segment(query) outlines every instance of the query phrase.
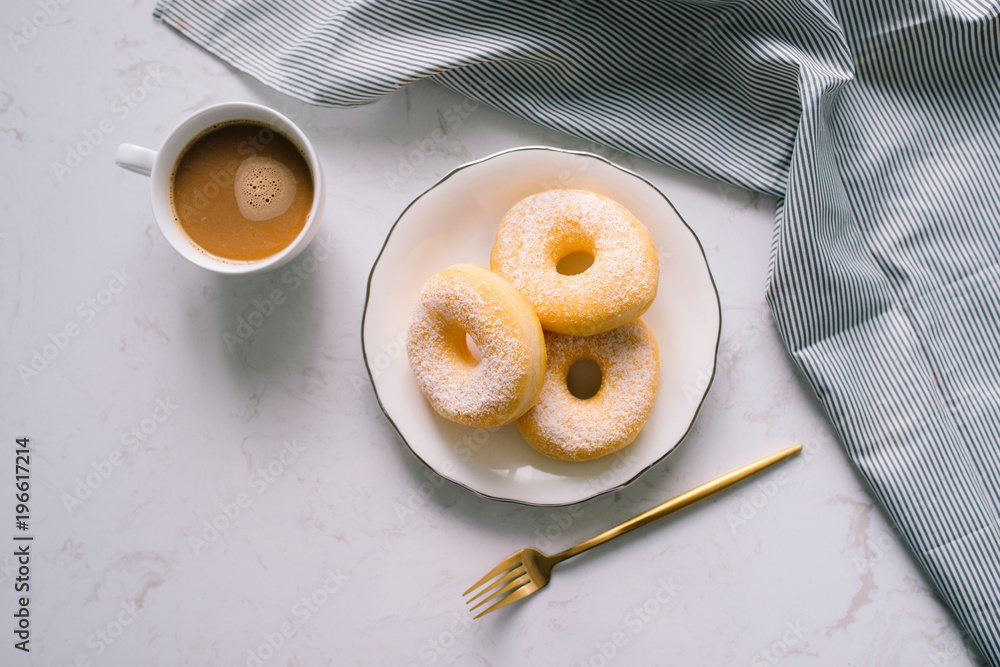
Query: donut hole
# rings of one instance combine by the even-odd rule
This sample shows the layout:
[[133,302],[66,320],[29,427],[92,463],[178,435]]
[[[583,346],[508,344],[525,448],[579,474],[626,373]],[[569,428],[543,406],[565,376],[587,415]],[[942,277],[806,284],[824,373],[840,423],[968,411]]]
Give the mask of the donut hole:
[[583,400],[589,399],[598,393],[602,384],[602,372],[598,363],[590,359],[581,359],[572,364],[568,370],[566,379],[567,387],[572,395],[577,398]]
[[589,269],[594,262],[594,255],[586,251],[576,251],[565,256],[557,262],[556,272],[562,275],[575,275],[580,274]]
[[481,361],[482,357],[479,347],[474,337],[468,333],[464,333],[463,338],[464,347],[463,352],[463,357],[466,362],[471,365],[476,365]]

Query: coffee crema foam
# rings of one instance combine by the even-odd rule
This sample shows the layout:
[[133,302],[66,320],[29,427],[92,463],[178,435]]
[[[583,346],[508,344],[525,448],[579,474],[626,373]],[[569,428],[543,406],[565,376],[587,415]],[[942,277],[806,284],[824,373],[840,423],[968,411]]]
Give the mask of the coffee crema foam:
[[296,179],[290,169],[278,161],[267,157],[253,156],[243,161],[238,168],[234,180],[234,193],[240,213],[249,220],[256,221],[269,220],[285,213],[292,205],[297,189]]

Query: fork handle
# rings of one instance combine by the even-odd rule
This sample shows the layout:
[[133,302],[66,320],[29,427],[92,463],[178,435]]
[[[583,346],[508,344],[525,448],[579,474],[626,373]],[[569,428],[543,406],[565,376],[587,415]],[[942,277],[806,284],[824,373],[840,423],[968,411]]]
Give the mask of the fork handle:
[[557,562],[579,554],[605,542],[669,515],[727,488],[798,452],[802,449],[801,443],[756,461],[699,486],[659,505],[619,525],[551,557]]

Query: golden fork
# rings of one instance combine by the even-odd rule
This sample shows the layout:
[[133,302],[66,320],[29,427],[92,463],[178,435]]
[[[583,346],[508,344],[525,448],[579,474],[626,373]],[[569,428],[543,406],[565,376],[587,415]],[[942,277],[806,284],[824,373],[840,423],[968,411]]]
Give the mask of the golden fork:
[[478,614],[477,618],[534,593],[549,583],[552,566],[598,545],[671,514],[727,488],[800,451],[803,445],[798,444],[749,464],[690,490],[590,539],[550,557],[534,548],[526,548],[505,559],[462,595],[466,595],[494,579],[493,583],[467,600],[470,605],[479,597],[496,588],[490,596],[483,599],[469,609],[473,610],[495,599],[500,598],[495,604]]

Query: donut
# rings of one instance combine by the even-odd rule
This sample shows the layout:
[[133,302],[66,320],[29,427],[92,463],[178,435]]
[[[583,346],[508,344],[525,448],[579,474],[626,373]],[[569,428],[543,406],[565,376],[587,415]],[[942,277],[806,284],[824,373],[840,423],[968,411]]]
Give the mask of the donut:
[[[406,347],[410,365],[422,392],[436,412],[448,419],[465,425],[481,427],[497,426],[514,421],[534,404],[544,380],[545,356],[543,333],[537,317],[525,297],[503,277],[485,268],[469,264],[458,264],[437,273],[428,280],[416,304],[408,331]],[[472,338],[481,358],[477,358],[467,343],[467,335]]]
[[[551,190],[522,199],[507,212],[499,224],[491,254],[490,267],[508,279],[522,292],[535,309],[544,330],[563,334],[588,336],[603,333],[633,320],[646,311],[656,295],[659,272],[657,255],[648,230],[625,208],[606,196],[581,190]],[[578,273],[568,274],[560,262],[568,257],[588,257],[593,257],[593,264]]]
[[[546,456],[567,461],[586,461],[610,454],[630,444],[637,436],[650,414],[658,385],[660,364],[656,339],[641,318],[616,329],[590,337],[570,336],[548,332],[544,333],[547,364],[544,383],[537,404],[517,421],[518,429],[532,447]],[[566,383],[569,370],[576,362],[587,359],[595,361],[601,372],[600,387],[593,396],[583,399],[575,397]]]

